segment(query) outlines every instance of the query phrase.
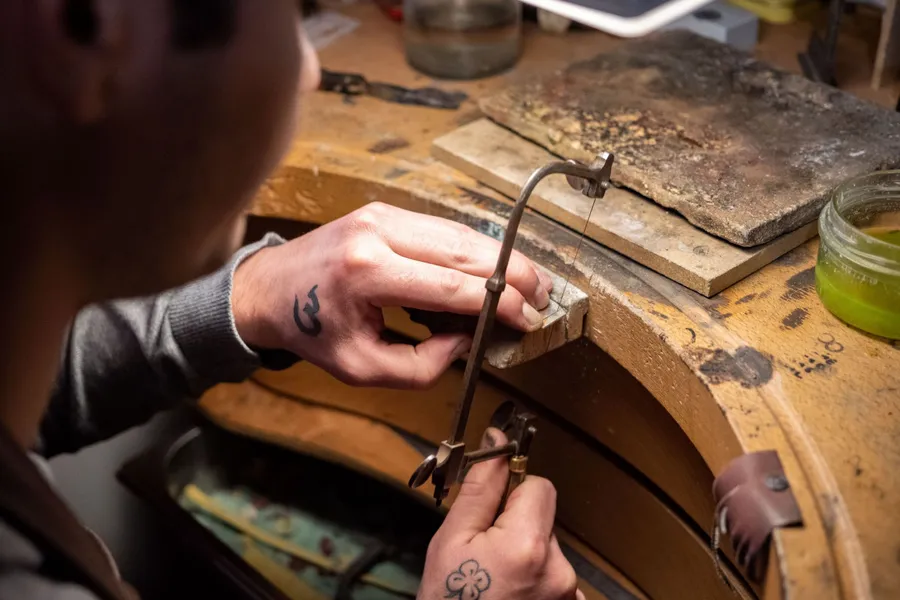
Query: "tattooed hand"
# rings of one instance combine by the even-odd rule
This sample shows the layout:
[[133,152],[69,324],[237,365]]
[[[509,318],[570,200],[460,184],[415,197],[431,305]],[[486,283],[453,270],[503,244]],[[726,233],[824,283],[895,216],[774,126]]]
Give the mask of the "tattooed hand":
[[[418,600],[452,599],[457,600],[584,600],[583,594],[576,589],[577,581],[574,570],[563,555],[552,531],[556,507],[556,493],[551,483],[543,479],[530,476],[510,495],[505,512],[495,519],[506,485],[506,466],[504,461],[496,460],[477,464],[470,470],[444,523],[430,544]],[[481,447],[507,443],[504,434],[497,429],[488,429]]]
[[[382,306],[404,307],[478,315],[484,298],[486,278],[492,274],[500,247],[499,242],[455,222],[374,203],[281,246],[261,250],[241,264],[235,273],[232,303],[237,331],[248,345],[261,348],[289,350],[350,384],[389,387],[427,387],[434,383],[447,367],[470,348],[469,336],[454,334],[435,335],[418,345],[390,344],[381,339],[383,327]],[[537,311],[549,304],[550,279],[522,255],[514,252],[507,271],[508,285],[499,302],[498,319],[521,330],[537,329],[542,321]]]

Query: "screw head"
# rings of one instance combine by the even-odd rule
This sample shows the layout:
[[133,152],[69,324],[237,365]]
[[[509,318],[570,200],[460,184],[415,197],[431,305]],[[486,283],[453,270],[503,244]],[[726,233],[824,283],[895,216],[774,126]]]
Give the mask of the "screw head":
[[789,483],[783,475],[767,475],[765,479],[765,485],[771,490],[777,492],[786,491],[789,487]]

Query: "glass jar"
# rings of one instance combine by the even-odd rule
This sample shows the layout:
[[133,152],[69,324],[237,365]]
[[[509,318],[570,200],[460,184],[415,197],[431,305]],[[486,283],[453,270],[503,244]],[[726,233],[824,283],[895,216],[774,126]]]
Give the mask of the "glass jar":
[[495,74],[511,67],[517,62],[520,52],[521,30],[521,6],[518,0],[404,0],[404,29],[406,56],[410,65],[429,76],[446,79],[474,79]]
[[900,171],[886,171],[855,178],[835,188],[819,219],[820,246],[816,269],[816,283],[817,291],[825,306],[840,319],[866,332],[893,339],[900,339]]

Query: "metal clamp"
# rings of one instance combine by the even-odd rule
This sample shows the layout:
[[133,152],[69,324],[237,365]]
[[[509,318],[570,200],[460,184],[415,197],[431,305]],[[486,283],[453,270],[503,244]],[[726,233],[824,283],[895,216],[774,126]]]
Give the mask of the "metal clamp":
[[496,316],[500,295],[506,286],[506,271],[524,209],[534,189],[542,179],[553,174],[565,174],[570,186],[590,198],[602,198],[609,187],[613,161],[613,155],[603,153],[595,163],[588,167],[574,160],[550,163],[534,171],[521,189],[520,195],[511,213],[494,273],[486,282],[486,292],[465,371],[462,391],[455,413],[449,437],[442,442],[436,454],[428,456],[416,470],[409,481],[410,487],[417,487],[425,483],[430,477],[435,487],[434,494],[436,504],[440,506],[453,484],[457,482],[468,466],[481,461],[501,457],[514,457],[519,480],[524,478],[524,469],[530,442],[536,430],[530,422],[534,420],[530,415],[520,424],[505,446],[466,453],[463,439],[478,379]]

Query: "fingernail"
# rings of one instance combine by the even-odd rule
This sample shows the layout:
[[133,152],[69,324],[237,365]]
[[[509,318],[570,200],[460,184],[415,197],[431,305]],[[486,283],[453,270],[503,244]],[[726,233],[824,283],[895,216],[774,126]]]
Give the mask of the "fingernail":
[[541,308],[545,308],[549,303],[550,298],[549,293],[543,282],[539,282],[537,289],[535,293],[535,297],[537,305]]
[[492,434],[488,429],[483,433],[481,444],[481,448],[491,448],[496,447],[497,443]]
[[539,329],[543,323],[543,319],[539,312],[536,309],[526,302],[523,306],[523,315],[528,327],[528,330],[533,331]]
[[547,273],[540,269],[539,268],[538,273],[539,279],[546,290],[551,291],[553,287],[552,279],[550,277]]
[[453,353],[453,360],[457,360],[467,353],[471,348],[472,343],[472,339],[466,338],[456,347]]

